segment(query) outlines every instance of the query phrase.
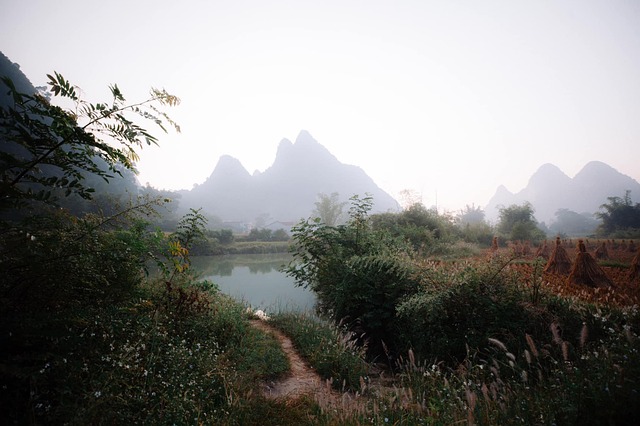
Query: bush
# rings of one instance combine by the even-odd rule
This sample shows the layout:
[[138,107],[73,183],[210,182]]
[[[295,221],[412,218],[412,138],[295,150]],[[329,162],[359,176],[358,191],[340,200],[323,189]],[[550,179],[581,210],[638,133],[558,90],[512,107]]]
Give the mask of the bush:
[[357,334],[362,342],[366,342],[371,355],[376,356],[383,354],[383,344],[392,349],[397,343],[398,332],[396,320],[396,306],[400,298],[413,291],[415,286],[410,277],[410,264],[406,255],[410,250],[403,240],[393,238],[383,231],[374,231],[369,224],[367,214],[371,207],[371,200],[354,197],[348,224],[335,227],[326,226],[317,219],[313,221],[304,221],[294,228],[294,258],[286,270],[287,274],[293,277],[297,284],[311,289],[317,294],[319,311],[337,323],[345,324],[347,328]]

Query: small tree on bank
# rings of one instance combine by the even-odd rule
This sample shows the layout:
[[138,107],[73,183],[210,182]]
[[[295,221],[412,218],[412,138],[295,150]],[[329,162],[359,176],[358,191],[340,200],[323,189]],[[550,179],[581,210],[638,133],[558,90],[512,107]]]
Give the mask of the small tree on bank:
[[499,222],[497,228],[498,232],[506,238],[512,241],[528,241],[542,241],[545,237],[544,232],[538,228],[536,220],[534,216],[534,210],[532,206],[528,201],[521,205],[512,205],[508,207],[502,207],[499,211]]

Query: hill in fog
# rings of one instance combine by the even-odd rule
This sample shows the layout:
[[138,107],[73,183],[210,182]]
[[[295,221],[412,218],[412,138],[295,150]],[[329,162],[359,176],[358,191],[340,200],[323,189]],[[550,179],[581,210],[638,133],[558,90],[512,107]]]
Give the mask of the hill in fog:
[[243,167],[239,160],[229,156],[222,156],[209,177],[205,182],[188,191],[181,191],[180,205],[184,208],[201,206],[203,210],[220,218],[225,221],[242,221],[249,222],[260,216],[267,216],[274,220],[283,221],[296,221],[310,216],[319,193],[329,194],[339,192],[341,200],[345,201],[354,194],[364,197],[365,193],[372,194],[374,201],[374,212],[397,211],[399,206],[395,199],[383,190],[359,167],[342,163],[306,131],[301,131],[294,142],[284,139],[280,142],[274,163],[262,173],[257,172],[252,175]]
[[511,193],[505,186],[500,186],[485,208],[487,220],[497,220],[500,206],[519,205],[526,201],[530,202],[535,210],[535,217],[540,222],[550,223],[554,221],[556,211],[563,208],[579,213],[587,213],[592,214],[598,211],[600,206],[608,202],[607,197],[617,196],[624,197],[626,189],[631,191],[631,197],[634,202],[640,202],[640,184],[630,177],[619,172],[611,166],[599,161],[592,161],[585,165],[572,179],[553,164],[544,164],[531,176],[526,187],[517,193]]

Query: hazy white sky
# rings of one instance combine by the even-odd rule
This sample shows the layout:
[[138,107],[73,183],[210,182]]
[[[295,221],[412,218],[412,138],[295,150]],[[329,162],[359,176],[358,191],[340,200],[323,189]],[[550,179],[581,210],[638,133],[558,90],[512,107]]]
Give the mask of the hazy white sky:
[[590,160],[601,160],[640,181],[640,2],[635,0],[511,1],[401,1],[267,1],[176,1],[0,0],[0,48],[38,86],[46,81],[45,74],[56,70],[82,88],[88,101],[106,101],[108,84],[117,83],[130,100],[143,99],[151,86],[162,87],[182,98],[182,105],[168,112],[182,126],[182,134],[161,135],[161,148],[145,149],[139,164],[141,182],[168,189],[190,188],[208,178],[221,154],[236,156],[250,173],[270,167],[281,138],[293,139],[305,128],[343,163],[358,165],[395,198],[403,188],[420,192],[427,207],[436,203],[453,211],[472,203],[484,206],[500,184],[517,193],[540,165],[551,161],[572,177]]

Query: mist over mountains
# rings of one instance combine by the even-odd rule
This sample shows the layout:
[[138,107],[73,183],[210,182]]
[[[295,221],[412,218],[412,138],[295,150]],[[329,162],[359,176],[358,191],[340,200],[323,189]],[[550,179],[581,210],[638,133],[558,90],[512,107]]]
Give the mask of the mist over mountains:
[[[222,156],[206,181],[190,190],[180,191],[179,207],[183,212],[190,207],[203,207],[204,211],[225,221],[252,222],[259,217],[268,217],[274,221],[291,222],[310,216],[319,193],[339,193],[343,202],[356,193],[362,197],[366,193],[373,195],[375,212],[397,211],[399,206],[395,199],[383,190],[359,167],[342,163],[306,131],[301,131],[294,142],[284,139],[280,142],[274,163],[266,171],[250,174],[237,159],[229,156]],[[485,207],[486,219],[493,222],[497,220],[500,206],[519,205],[528,200],[534,208],[536,220],[548,224],[555,222],[555,213],[562,208],[592,216],[612,196],[622,197],[630,189],[632,202],[640,202],[640,183],[603,162],[591,161],[571,179],[554,164],[543,164],[531,177],[526,187],[518,192],[512,192],[501,185]],[[124,194],[137,192],[141,187],[133,173],[126,173],[124,177],[115,176],[108,185],[98,178],[87,177],[86,185],[95,187],[98,193]],[[0,76],[10,77],[18,90],[27,93],[35,93],[36,89],[18,66],[0,51]],[[13,101],[4,86],[0,83],[0,107],[8,107]],[[20,153],[10,143],[3,141],[0,151],[13,154]]]
[[615,196],[622,198],[627,190],[631,191],[631,199],[635,202],[640,202],[640,184],[630,177],[619,172],[611,166],[599,161],[588,162],[572,179],[556,166],[548,163],[543,165],[531,176],[526,187],[517,193],[510,192],[505,186],[501,185],[485,207],[486,218],[492,222],[498,218],[500,206],[508,207],[513,204],[520,205],[526,201],[532,204],[535,210],[535,217],[540,222],[550,223],[554,221],[556,211],[563,208],[579,213],[585,213],[592,214],[598,211],[601,205],[607,203],[607,198]]
[[190,190],[181,191],[180,206],[201,206],[206,212],[214,215],[225,221],[237,221],[250,222],[261,216],[267,216],[273,220],[282,221],[297,221],[310,216],[319,193],[329,194],[336,192],[340,194],[341,202],[356,194],[362,197],[367,193],[372,195],[374,202],[373,212],[397,211],[399,206],[396,200],[383,190],[359,167],[342,163],[304,129],[299,134],[294,143],[285,138],[279,144],[275,160],[272,165],[262,173],[256,172],[252,175],[243,167],[239,160],[229,156],[222,156],[206,181]]

